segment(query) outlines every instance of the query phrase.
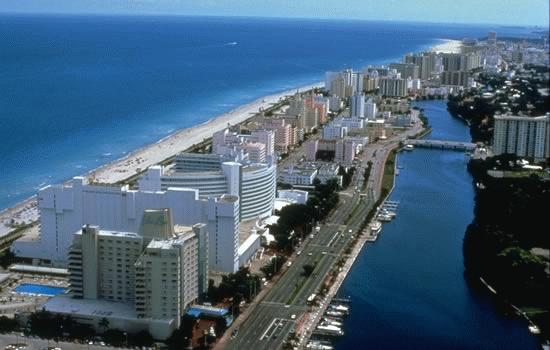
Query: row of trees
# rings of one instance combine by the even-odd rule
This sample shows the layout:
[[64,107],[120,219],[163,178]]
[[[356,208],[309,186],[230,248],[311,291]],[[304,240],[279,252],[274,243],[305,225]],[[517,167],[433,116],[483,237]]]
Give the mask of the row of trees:
[[[40,310],[30,315],[28,322],[30,333],[38,336],[42,338],[59,340],[61,339],[87,341],[94,338],[98,335],[91,325],[76,322],[71,316],[67,316],[55,315],[45,310]],[[99,325],[103,330],[101,336],[104,342],[113,346],[150,346],[154,343],[154,339],[147,331],[143,331],[133,334],[129,334],[117,329],[109,329],[109,321],[105,318],[100,321]]]
[[277,224],[271,226],[271,231],[276,241],[276,247],[280,252],[291,253],[297,241],[297,238],[303,238],[304,235],[311,231],[315,222],[325,219],[331,210],[338,204],[339,198],[338,194],[339,186],[336,180],[328,180],[325,184],[321,184],[317,178],[314,183],[315,189],[309,193],[309,198],[306,204],[294,204],[286,206],[279,212],[279,219]]

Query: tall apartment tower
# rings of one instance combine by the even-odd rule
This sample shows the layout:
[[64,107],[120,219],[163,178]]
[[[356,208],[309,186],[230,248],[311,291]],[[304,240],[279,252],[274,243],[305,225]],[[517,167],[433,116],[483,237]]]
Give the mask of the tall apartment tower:
[[365,116],[365,97],[362,93],[360,94],[356,94],[350,97],[350,107],[351,117],[364,118]]
[[368,120],[372,120],[376,119],[377,109],[377,108],[376,104],[372,98],[368,98],[370,99],[366,102],[365,109],[365,115]]
[[495,45],[497,41],[497,33],[495,31],[491,31],[489,32],[488,33],[488,39],[487,41],[489,45]]
[[495,122],[493,140],[493,151],[495,155],[506,154],[514,154],[521,157],[529,157],[535,159],[535,161],[540,161],[550,157],[550,113],[544,116],[534,117],[525,116],[499,115],[495,115]]

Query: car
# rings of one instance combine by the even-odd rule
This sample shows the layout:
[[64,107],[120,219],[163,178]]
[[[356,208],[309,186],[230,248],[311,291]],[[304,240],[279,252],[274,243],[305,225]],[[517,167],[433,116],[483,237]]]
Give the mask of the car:
[[327,253],[328,252],[324,251],[323,250],[322,255],[326,255]]
[[231,334],[231,338],[235,338],[238,334],[238,329],[236,329],[232,331]]
[[303,250],[299,250],[298,252],[297,250],[297,254],[298,256],[301,255],[302,251]]
[[292,264],[292,262],[290,261],[288,262],[287,263],[287,267],[290,267]]
[[308,253],[308,256],[312,256],[313,255],[310,251],[310,253]]
[[285,304],[284,308],[285,307],[286,308],[290,308],[290,305],[289,304]]
[[294,314],[293,314],[289,317],[293,320],[296,319],[296,315]]

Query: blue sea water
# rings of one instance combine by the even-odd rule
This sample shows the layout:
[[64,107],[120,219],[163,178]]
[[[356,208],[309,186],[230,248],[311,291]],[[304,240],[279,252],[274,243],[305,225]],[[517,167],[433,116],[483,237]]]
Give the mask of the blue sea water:
[[[124,155],[129,151],[153,142],[180,128],[195,125],[259,97],[323,79],[325,71],[385,62],[401,57],[404,53],[425,48],[443,38],[481,37],[495,27],[378,22],[199,17],[122,17],[0,14],[0,208],[6,207],[35,193],[40,186],[60,182]],[[529,34],[528,28],[495,28],[501,33]]]
[[[346,335],[335,343],[337,350],[356,349],[539,349],[538,340],[529,334],[526,321],[498,314],[487,292],[470,288],[464,277],[462,243],[466,227],[473,219],[474,194],[472,179],[467,171],[465,155],[461,152],[417,148],[412,152],[399,153],[398,165],[402,167],[390,199],[400,201],[397,218],[384,226],[377,242],[366,247],[356,261],[340,290],[341,295],[351,296],[352,302],[351,312],[344,325]],[[444,100],[416,103],[424,110],[433,128],[428,138],[461,141],[470,141],[468,128],[460,121],[449,116]]]

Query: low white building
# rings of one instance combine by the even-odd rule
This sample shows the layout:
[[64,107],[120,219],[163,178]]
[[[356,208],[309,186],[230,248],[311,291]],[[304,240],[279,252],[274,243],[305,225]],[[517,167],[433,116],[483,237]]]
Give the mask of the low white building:
[[278,198],[292,201],[293,202],[299,204],[306,204],[309,197],[309,192],[301,190],[291,189],[289,190],[278,190]]

